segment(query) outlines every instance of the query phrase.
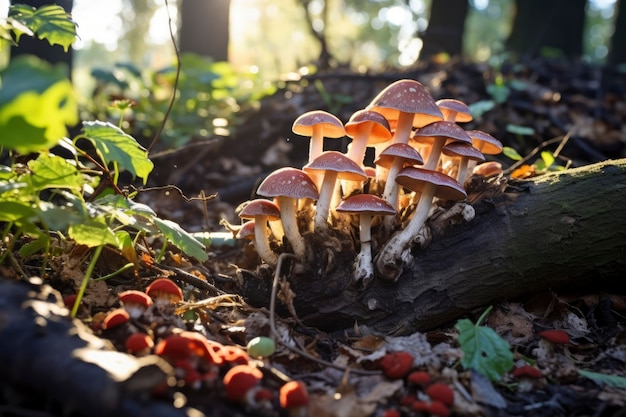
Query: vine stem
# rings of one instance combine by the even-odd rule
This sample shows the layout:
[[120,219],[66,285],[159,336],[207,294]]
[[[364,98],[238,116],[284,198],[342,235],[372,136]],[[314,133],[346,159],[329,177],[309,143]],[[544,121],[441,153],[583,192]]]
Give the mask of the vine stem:
[[101,246],[97,246],[83,278],[81,285],[71,312],[71,317],[75,319],[78,309],[79,305],[81,301],[90,279],[98,259],[103,249],[104,245],[99,245]]

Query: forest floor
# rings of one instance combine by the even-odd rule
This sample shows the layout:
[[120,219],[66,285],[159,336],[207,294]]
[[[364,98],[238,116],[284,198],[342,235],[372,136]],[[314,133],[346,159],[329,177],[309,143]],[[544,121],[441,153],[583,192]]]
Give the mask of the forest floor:
[[[15,265],[0,265],[0,358],[6,371],[0,385],[0,416],[91,415],[131,415],[131,410],[147,415],[268,416],[305,415],[280,408],[279,388],[290,380],[303,381],[309,392],[309,417],[337,417],[449,415],[473,416],[626,416],[626,294],[621,287],[580,292],[561,288],[495,304],[482,324],[494,330],[510,347],[514,366],[495,381],[460,365],[464,352],[459,343],[457,322],[428,329],[409,329],[403,334],[385,335],[370,331],[366,322],[341,331],[326,332],[301,322],[290,308],[290,297],[299,297],[283,285],[276,310],[270,305],[270,294],[250,288],[258,280],[270,287],[274,278],[283,278],[289,271],[272,271],[260,266],[257,255],[248,243],[227,238],[208,245],[209,261],[200,264],[172,250],[161,262],[154,261],[152,248],[146,248],[138,270],[90,285],[75,323],[66,319],[67,311],[51,306],[64,304],[61,298],[75,293],[84,271],[84,251],[69,247],[63,256],[50,263],[50,271],[43,281],[60,293],[51,295],[37,278],[25,283]],[[557,166],[575,167],[626,156],[626,72],[583,64],[540,60],[494,67],[458,61],[424,64],[403,73],[361,74],[337,70],[283,83],[278,93],[263,100],[258,110],[242,116],[245,121],[232,137],[214,139],[155,155],[155,171],[137,199],[192,232],[224,232],[223,222],[239,224],[235,207],[254,196],[254,189],[265,175],[282,166],[304,166],[309,143],[291,132],[293,120],[308,110],[325,109],[346,122],[352,113],[366,106],[381,89],[399,78],[414,78],[425,84],[435,98],[456,98],[485,112],[463,128],[487,131],[526,158],[517,163],[501,155],[489,158],[503,163],[505,178],[522,165],[526,167],[514,175],[536,175],[542,150],[555,154]],[[125,351],[125,338],[131,333],[142,332],[152,335],[155,343],[180,330],[202,333],[224,352],[229,345],[242,361],[262,369],[261,389],[254,398],[229,400],[222,379],[235,362],[219,365],[194,362],[194,375],[168,368],[143,359],[74,354],[77,347],[100,351]],[[168,276],[183,288],[185,302],[153,310],[116,328],[102,329],[105,314],[121,306],[116,294],[128,290],[143,291],[158,276]],[[277,352],[265,359],[246,358],[246,345],[255,336],[275,336]],[[408,369],[394,375],[385,365],[395,351],[409,353],[413,359]],[[96,270],[101,277],[120,267],[120,255],[105,252]],[[560,330],[569,337],[565,344],[547,342],[540,334],[544,330]],[[514,376],[514,369],[530,364],[541,373],[536,379]],[[136,368],[130,377],[104,363],[127,361]],[[85,370],[74,361],[105,367],[104,374]],[[347,140],[327,141],[327,149],[345,150]],[[37,263],[32,258],[19,266],[37,276]],[[474,323],[488,305],[469,317]],[[59,324],[44,330],[40,320]],[[31,308],[24,307],[29,300],[47,301],[45,305],[29,303]]]

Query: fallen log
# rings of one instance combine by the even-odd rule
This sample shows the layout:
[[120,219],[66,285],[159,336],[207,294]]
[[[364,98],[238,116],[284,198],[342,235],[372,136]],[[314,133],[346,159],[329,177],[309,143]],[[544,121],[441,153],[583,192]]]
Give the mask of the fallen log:
[[437,327],[476,309],[504,300],[548,290],[571,289],[577,287],[618,288],[618,279],[623,279],[626,268],[626,159],[609,161],[536,177],[529,180],[511,182],[502,193],[475,204],[476,216],[471,222],[450,228],[443,236],[436,236],[427,248],[413,251],[414,261],[405,267],[397,282],[390,283],[377,280],[367,289],[358,288],[350,278],[350,265],[339,266],[316,277],[309,272],[289,277],[291,289],[296,293],[294,304],[301,320],[306,324],[329,331],[352,328],[356,324],[387,334],[408,334]]

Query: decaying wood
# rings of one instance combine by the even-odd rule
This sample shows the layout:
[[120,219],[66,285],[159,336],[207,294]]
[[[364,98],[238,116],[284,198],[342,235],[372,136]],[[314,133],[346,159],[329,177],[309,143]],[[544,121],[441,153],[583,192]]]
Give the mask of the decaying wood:
[[301,319],[307,324],[328,330],[348,329],[356,324],[389,334],[406,334],[439,326],[475,309],[482,308],[499,301],[550,289],[585,287],[600,289],[604,285],[616,287],[626,270],[626,159],[609,161],[511,183],[500,196],[483,200],[475,206],[477,216],[469,223],[452,227],[443,236],[435,237],[427,249],[415,251],[414,262],[405,268],[397,283],[385,283],[378,280],[367,289],[357,288],[351,281],[349,268],[338,267],[326,274],[316,271],[290,277],[291,288],[296,292],[295,306]]

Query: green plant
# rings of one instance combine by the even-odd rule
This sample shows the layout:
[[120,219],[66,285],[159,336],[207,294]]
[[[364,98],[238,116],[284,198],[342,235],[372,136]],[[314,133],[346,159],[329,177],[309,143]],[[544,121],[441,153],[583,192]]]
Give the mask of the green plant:
[[[7,261],[23,272],[17,257],[24,259],[39,253],[44,259],[40,275],[45,276],[47,259],[61,254],[76,244],[91,249],[91,258],[86,269],[72,314],[76,311],[103,248],[109,247],[117,251],[133,266],[139,264],[134,242],[147,236],[163,239],[163,245],[171,243],[190,256],[202,261],[207,260],[204,245],[174,222],[160,218],[147,206],[133,201],[134,194],[119,186],[122,172],[145,183],[153,167],[146,151],[134,138],[112,123],[100,121],[83,122],[80,133],[69,139],[66,125],[77,124],[78,109],[71,83],[65,77],[62,70],[32,57],[23,57],[11,61],[6,69],[0,73],[1,86],[0,95],[0,143],[4,156],[0,169],[0,263]],[[35,19],[11,20],[11,28],[19,21],[32,33],[68,47],[70,42],[66,36],[56,36],[55,27],[65,28],[63,24],[50,25]],[[41,13],[39,9],[27,14],[45,20],[49,15],[54,22],[62,20],[57,13]],[[14,7],[24,15],[24,7],[12,5],[10,16],[15,16]],[[126,103],[120,102],[120,110],[127,110]],[[28,32],[22,28],[15,36]],[[72,22],[65,13],[66,22]],[[129,268],[128,263],[119,271]]]
[[[161,136],[160,143],[167,148],[175,148],[183,145],[194,139],[205,139],[216,135],[227,136],[242,122],[238,115],[243,110],[256,106],[261,98],[275,91],[273,86],[261,82],[257,74],[251,72],[237,71],[226,62],[215,62],[209,58],[189,53],[181,54],[180,61],[182,70],[177,88],[177,98],[179,105],[173,107]],[[112,70],[102,69],[93,69],[92,76],[96,81],[96,86],[93,92],[91,105],[85,108],[86,115],[104,120],[118,117],[118,110],[110,106],[111,102],[118,99],[130,100],[134,105],[127,113],[128,127],[138,137],[150,138],[158,131],[168,108],[171,92],[174,88],[176,76],[176,66],[172,65],[158,70],[141,70],[130,63],[117,63]]]

